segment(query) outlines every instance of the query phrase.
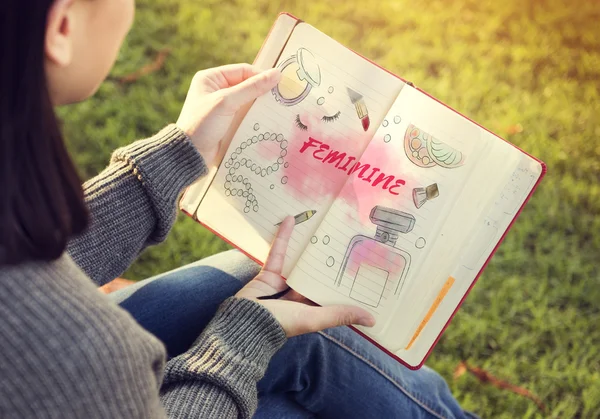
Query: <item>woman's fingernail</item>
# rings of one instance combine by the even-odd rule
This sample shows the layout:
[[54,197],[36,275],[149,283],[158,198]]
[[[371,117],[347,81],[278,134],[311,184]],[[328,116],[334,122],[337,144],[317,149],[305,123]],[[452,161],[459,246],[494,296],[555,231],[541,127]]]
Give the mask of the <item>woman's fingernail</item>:
[[267,70],[269,78],[270,77],[280,77],[281,75],[281,71],[277,68],[272,68],[268,70]]
[[362,316],[359,321],[361,325],[368,327],[370,327],[374,326],[376,322],[374,317],[370,315],[366,315],[368,316]]

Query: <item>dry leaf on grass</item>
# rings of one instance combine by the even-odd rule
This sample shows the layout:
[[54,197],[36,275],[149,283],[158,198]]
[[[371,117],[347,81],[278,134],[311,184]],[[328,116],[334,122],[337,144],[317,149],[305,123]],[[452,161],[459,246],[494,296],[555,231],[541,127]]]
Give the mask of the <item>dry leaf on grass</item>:
[[160,51],[152,62],[146,65],[134,72],[120,78],[119,81],[123,83],[132,83],[136,81],[140,78],[151,73],[155,72],[159,70],[163,67],[167,57],[170,52],[170,48],[165,48]]
[[99,288],[99,289],[102,293],[109,294],[113,292],[126,287],[135,283],[135,281],[128,280],[123,278],[116,278],[116,279],[100,287]]
[[506,132],[510,135],[514,135],[523,132],[523,127],[520,123],[516,123],[518,124],[511,125],[506,128]]
[[505,389],[529,399],[536,403],[536,404],[541,411],[546,412],[546,407],[542,401],[528,390],[522,387],[510,383],[504,380],[497,378],[481,368],[469,366],[466,362],[461,361],[455,370],[453,376],[455,380],[467,372],[471,373],[483,383],[488,383],[500,389]]

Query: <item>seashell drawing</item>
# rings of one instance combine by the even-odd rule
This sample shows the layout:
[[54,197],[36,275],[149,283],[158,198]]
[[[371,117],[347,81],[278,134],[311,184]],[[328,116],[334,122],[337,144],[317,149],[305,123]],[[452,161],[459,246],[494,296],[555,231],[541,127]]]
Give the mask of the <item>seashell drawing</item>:
[[462,166],[465,162],[465,155],[460,151],[433,137],[410,123],[405,132],[404,145],[405,151],[407,156],[411,162],[420,167],[426,168],[433,167],[437,165],[446,168],[454,168]]

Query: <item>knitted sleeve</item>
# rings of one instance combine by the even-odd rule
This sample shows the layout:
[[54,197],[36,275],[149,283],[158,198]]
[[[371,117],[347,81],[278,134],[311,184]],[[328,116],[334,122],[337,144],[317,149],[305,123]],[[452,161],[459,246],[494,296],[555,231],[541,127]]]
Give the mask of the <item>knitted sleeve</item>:
[[75,262],[99,285],[109,282],[124,272],[145,247],[164,241],[176,217],[177,199],[185,187],[207,172],[205,162],[185,134],[176,125],[169,125],[153,137],[135,142],[114,152],[109,166],[101,173],[84,184],[85,199],[90,211],[90,224],[86,232],[69,242],[68,251]]

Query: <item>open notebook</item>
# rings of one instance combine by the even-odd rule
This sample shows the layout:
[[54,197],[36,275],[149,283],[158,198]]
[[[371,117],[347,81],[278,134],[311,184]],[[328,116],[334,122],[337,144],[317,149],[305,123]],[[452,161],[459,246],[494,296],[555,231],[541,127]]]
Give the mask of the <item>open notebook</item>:
[[254,64],[262,68],[279,67],[284,77],[278,86],[239,113],[220,156],[220,165],[186,191],[179,205],[185,212],[259,262],[264,262],[279,222],[287,215],[296,215],[296,226],[290,243],[284,273],[290,287],[319,304],[357,304],[371,311],[378,321],[374,328],[354,328],[382,349],[412,369],[420,367],[515,218],[545,173],[545,165],[394,75],[348,49],[311,26],[285,13],[278,17]]

